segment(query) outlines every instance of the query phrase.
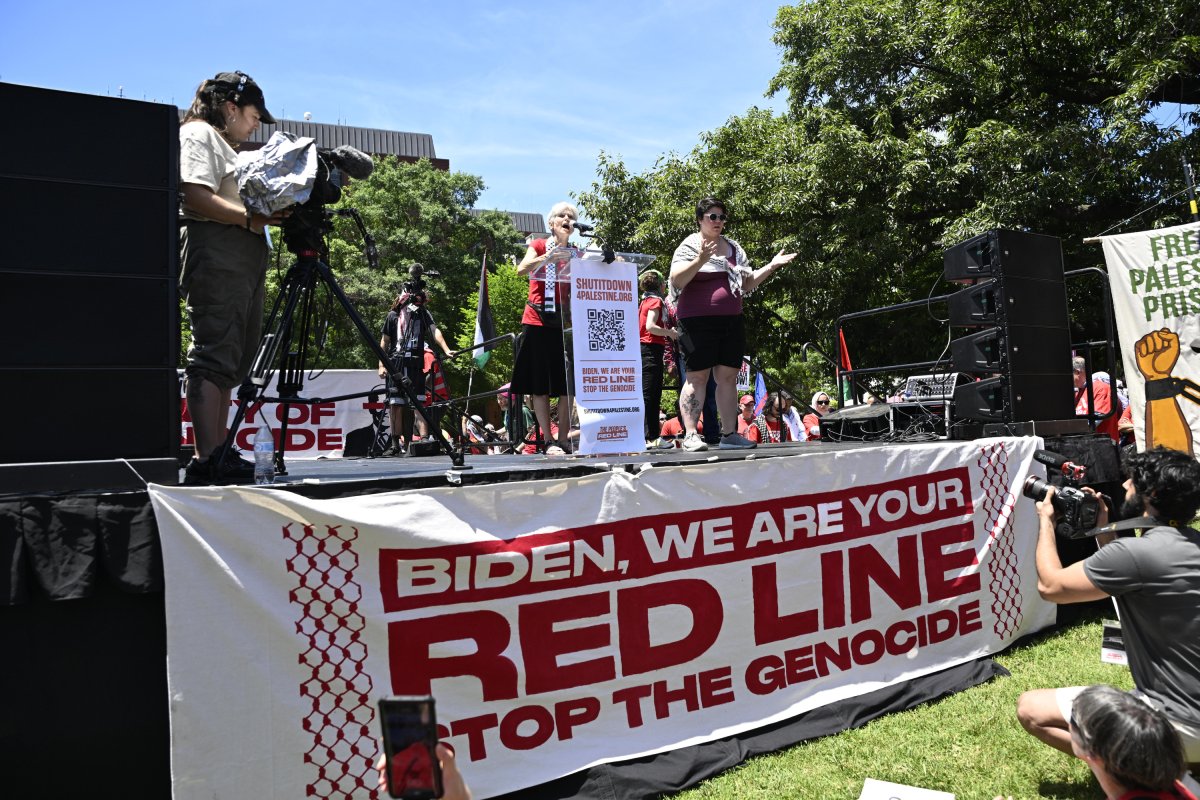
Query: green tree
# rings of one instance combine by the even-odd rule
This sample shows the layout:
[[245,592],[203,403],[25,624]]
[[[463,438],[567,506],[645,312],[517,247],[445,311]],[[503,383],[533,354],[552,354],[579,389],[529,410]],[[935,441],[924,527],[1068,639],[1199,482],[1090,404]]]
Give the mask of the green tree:
[[[754,108],[706,135],[687,157],[670,154],[642,175],[629,174],[620,160],[601,155],[597,182],[579,200],[601,230],[664,259],[692,228],[692,206],[709,193],[730,203],[730,232],[759,264],[783,246],[800,254],[746,306],[751,347],[771,369],[807,391],[823,376],[795,358],[802,343],[812,340],[833,353],[832,323],[840,314],[950,292],[954,287],[940,283],[943,250],[967,237],[999,226],[1061,236],[1068,269],[1101,264],[1099,248],[1081,242],[1182,189],[1181,159],[1196,161],[1200,144],[1194,105],[1173,126],[1161,105],[1169,90],[1194,86],[1200,67],[1200,21],[1185,0],[1049,2],[998,0],[814,0],[779,10],[775,37],[784,57],[769,92],[787,94],[788,110],[780,115]],[[895,321],[849,326],[847,338],[857,366],[934,358],[945,340],[946,328],[924,310]],[[1139,218],[1137,227],[1182,222],[1183,200],[1176,199]],[[1094,304],[1077,304],[1073,310],[1086,314]]]
[[[428,160],[411,163],[380,157],[370,178],[350,183],[336,208],[356,208],[375,241],[379,256],[379,270],[369,268],[360,234],[351,219],[338,216],[327,239],[330,265],[339,283],[375,338],[385,316],[408,277],[410,264],[417,261],[433,274],[426,278],[431,312],[452,348],[469,346],[473,339],[476,306],[462,304],[461,299],[477,292],[481,265],[486,254],[490,269],[524,249],[509,216],[501,212],[471,212],[485,184],[478,176],[436,169]],[[374,368],[377,361],[349,320],[330,297],[331,304],[318,304],[329,327],[323,328],[324,344],[315,358],[309,356],[313,368]],[[455,395],[465,392],[470,359],[464,356],[448,364],[447,378]],[[278,295],[280,282],[296,257],[282,251],[268,280],[268,304]],[[314,340],[311,353],[319,350]]]

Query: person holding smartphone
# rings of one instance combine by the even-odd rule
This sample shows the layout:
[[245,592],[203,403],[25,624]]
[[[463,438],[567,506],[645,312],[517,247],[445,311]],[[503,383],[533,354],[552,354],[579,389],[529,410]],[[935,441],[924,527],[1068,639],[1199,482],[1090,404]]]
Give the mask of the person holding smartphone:
[[[451,746],[439,742],[436,747],[436,755],[439,762],[442,775],[442,800],[471,800],[472,795],[463,777],[457,768],[455,752]],[[387,755],[382,753],[376,765],[379,775],[377,786],[381,794],[388,792],[387,761]],[[401,754],[397,754],[393,760],[401,758]]]

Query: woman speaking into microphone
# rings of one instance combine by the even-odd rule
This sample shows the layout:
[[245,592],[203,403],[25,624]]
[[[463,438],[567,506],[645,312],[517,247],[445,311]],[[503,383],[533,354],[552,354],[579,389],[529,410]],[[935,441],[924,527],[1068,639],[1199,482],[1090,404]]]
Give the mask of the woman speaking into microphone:
[[[529,284],[527,304],[522,318],[523,337],[515,359],[511,393],[530,395],[546,455],[561,455],[570,450],[571,408],[568,396],[569,388],[565,359],[564,322],[569,306],[568,284],[532,279]],[[518,275],[527,276],[539,268],[580,256],[582,251],[570,245],[569,238],[578,217],[576,206],[561,201],[551,208],[548,218],[551,237],[533,240],[517,269]],[[558,443],[551,443],[550,395],[558,396]]]

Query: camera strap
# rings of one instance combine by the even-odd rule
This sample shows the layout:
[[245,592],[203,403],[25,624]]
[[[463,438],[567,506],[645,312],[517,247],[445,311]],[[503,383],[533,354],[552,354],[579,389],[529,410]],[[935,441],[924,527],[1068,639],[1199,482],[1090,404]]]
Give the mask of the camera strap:
[[1114,533],[1127,530],[1142,529],[1166,525],[1166,523],[1149,516],[1140,517],[1123,520],[1090,530],[1083,534],[1083,537],[1090,537],[1103,534]]

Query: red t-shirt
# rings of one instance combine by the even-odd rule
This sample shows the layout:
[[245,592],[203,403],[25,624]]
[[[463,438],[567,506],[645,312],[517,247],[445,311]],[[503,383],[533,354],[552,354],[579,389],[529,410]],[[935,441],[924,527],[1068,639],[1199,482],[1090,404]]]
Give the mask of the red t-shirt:
[[[1110,384],[1100,380],[1092,381],[1092,391],[1094,403],[1094,413],[1101,414],[1108,412],[1112,407],[1113,397]],[[1120,437],[1118,428],[1121,415],[1118,411],[1096,425],[1096,432],[1108,435],[1114,442],[1118,442]],[[1086,388],[1076,389],[1076,414],[1085,415],[1089,413]]]
[[[672,437],[682,435],[685,431],[680,418],[676,416],[670,418],[663,423],[660,430],[660,436],[665,437]],[[697,422],[697,433],[703,433],[703,425],[702,420]]]
[[[768,430],[769,442],[775,443],[783,441],[788,441],[790,437],[788,429],[782,426],[779,419],[771,420],[763,417],[762,420]],[[760,443],[764,441],[757,420],[748,425],[744,434],[749,441]]]
[[[540,310],[545,299],[545,282],[541,280],[530,280],[527,301],[522,318],[522,324],[538,326],[544,325],[541,318],[533,306]],[[560,320],[569,307],[570,293],[570,284],[561,282],[557,284],[555,295],[556,307]],[[534,239],[530,245],[539,257],[545,255],[548,240],[542,239]]]
[[[821,438],[819,428],[820,417],[815,413],[811,413],[803,416],[802,423],[807,440],[818,440]],[[812,433],[815,428],[817,433]]]
[[647,331],[647,318],[650,311],[657,311],[657,325],[665,328],[665,307],[661,297],[649,296],[641,300],[639,307],[639,327],[641,343],[665,345],[669,342],[667,337],[652,334]]

